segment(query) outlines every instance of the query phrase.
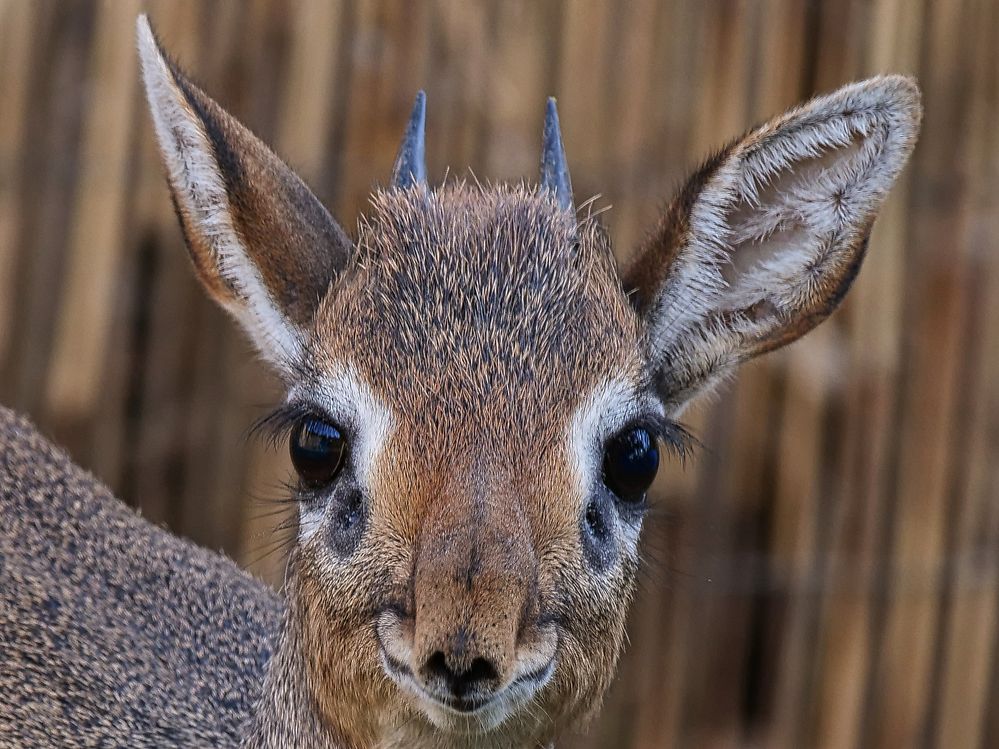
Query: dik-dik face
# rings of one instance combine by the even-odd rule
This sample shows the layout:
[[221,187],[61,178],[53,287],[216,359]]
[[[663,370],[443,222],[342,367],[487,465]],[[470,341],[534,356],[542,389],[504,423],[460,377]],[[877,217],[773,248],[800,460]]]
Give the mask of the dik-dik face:
[[369,743],[423,739],[442,747],[453,737],[474,735],[476,744],[544,743],[595,707],[613,675],[637,566],[640,530],[656,468],[685,450],[687,435],[675,421],[686,404],[747,359],[796,339],[833,311],[859,269],[876,211],[912,149],[918,126],[918,93],[912,81],[894,76],[854,84],[753,130],[708,161],[680,191],[626,273],[618,273],[605,232],[586,210],[575,210],[553,103],[548,107],[538,188],[427,183],[423,155],[424,100],[418,97],[389,188],[377,192],[353,242],[286,165],[164,59],[145,23],[140,21],[140,48],[147,91],[172,193],[196,270],[211,294],[237,318],[288,385],[287,401],[269,423],[287,436],[298,479],[300,527],[287,586],[315,704],[332,726],[352,725]]

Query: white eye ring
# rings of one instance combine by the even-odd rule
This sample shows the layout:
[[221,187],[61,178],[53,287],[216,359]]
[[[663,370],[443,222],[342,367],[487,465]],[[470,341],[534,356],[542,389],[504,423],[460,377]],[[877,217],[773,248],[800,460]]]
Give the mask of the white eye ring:
[[635,384],[619,377],[606,380],[595,388],[587,399],[581,403],[570,423],[569,450],[576,468],[577,485],[581,496],[586,496],[596,481],[601,481],[605,448],[609,439],[622,430],[630,423],[639,423],[642,416],[647,415],[660,419],[664,414],[660,403],[640,396]]
[[389,406],[378,396],[354,366],[345,363],[335,371],[321,378],[317,387],[302,384],[296,387],[288,394],[288,401],[315,405],[315,412],[328,415],[333,423],[350,435],[349,446],[351,465],[359,484],[369,487],[375,465],[394,428],[395,418]]

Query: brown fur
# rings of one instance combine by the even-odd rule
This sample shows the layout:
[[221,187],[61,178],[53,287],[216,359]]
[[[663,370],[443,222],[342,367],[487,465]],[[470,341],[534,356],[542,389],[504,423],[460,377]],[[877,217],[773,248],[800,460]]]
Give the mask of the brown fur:
[[[361,685],[379,681],[378,646],[369,624],[373,612],[395,610],[411,632],[418,665],[461,625],[477,638],[476,654],[492,658],[505,678],[518,647],[558,630],[561,670],[539,698],[540,710],[531,719],[558,724],[594,708],[616,663],[633,571],[628,565],[587,581],[579,544],[579,521],[585,501],[574,486],[564,439],[570,415],[598,382],[614,373],[638,378],[638,321],[621,292],[606,237],[594,223],[577,228],[549,196],[516,188],[489,188],[455,184],[426,195],[418,189],[377,194],[374,217],[362,227],[359,258],[320,307],[308,357],[315,379],[349,361],[399,418],[370,494],[372,526],[355,558],[331,572],[328,560],[305,549],[295,563],[298,577],[318,579],[305,628],[316,628],[328,642],[329,622],[355,622],[360,631],[343,630],[360,684],[327,695],[330,715],[343,714],[343,698],[369,694]],[[382,709],[373,711],[369,702],[346,708],[349,713],[381,712],[412,730],[429,731],[404,694],[388,688]],[[318,667],[329,673],[344,654],[338,646]],[[531,725],[529,736],[549,736],[554,726]],[[382,574],[366,580],[363,572],[374,567]]]

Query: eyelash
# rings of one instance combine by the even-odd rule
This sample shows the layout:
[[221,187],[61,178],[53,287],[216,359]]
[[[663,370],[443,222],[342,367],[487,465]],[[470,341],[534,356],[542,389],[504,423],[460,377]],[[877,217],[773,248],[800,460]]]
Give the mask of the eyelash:
[[684,463],[701,444],[693,434],[683,425],[665,417],[654,417],[636,424],[647,429],[651,435],[657,439],[673,457]]
[[259,420],[250,428],[249,433],[250,437],[260,437],[270,446],[276,448],[289,439],[293,430],[303,418],[316,413],[315,409],[311,408],[304,404],[287,404],[279,407]]

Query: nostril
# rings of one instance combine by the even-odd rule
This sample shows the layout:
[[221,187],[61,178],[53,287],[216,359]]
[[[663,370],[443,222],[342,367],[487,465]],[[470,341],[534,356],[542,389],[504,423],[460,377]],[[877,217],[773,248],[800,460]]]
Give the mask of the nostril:
[[424,666],[424,672],[429,676],[444,682],[444,684],[454,697],[461,699],[474,689],[481,687],[488,682],[498,680],[498,672],[494,664],[488,659],[481,657],[474,658],[467,669],[455,669],[448,663],[448,659],[443,651],[437,650],[429,657]]
[[477,657],[472,662],[471,666],[465,673],[463,677],[470,685],[498,679],[498,674],[496,669],[492,662],[482,657]]
[[449,682],[453,675],[447,663],[445,654],[438,650],[432,654],[425,664],[424,669],[428,674],[445,680]]

